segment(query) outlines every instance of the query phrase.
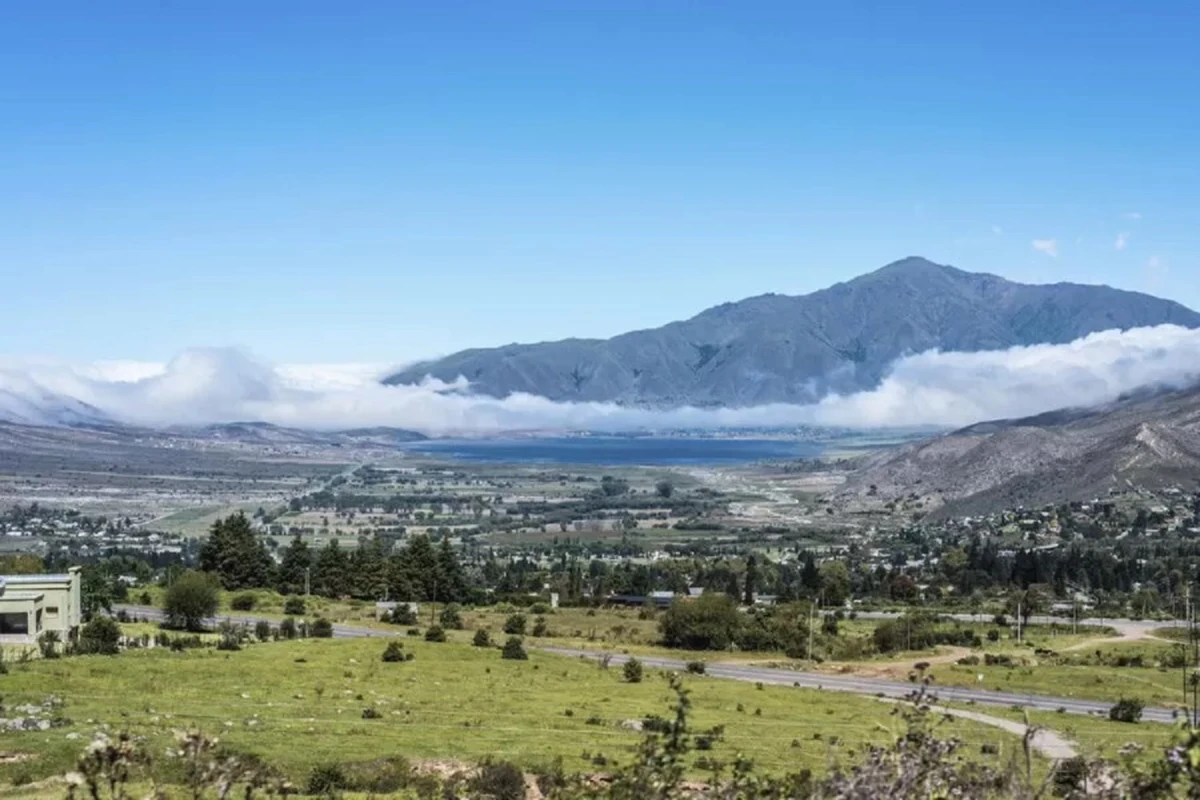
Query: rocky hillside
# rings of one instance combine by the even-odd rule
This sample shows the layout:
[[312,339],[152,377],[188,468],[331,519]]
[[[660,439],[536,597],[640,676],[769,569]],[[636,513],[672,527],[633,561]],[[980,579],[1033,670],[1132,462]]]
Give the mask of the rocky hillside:
[[808,403],[832,391],[847,392],[876,386],[890,364],[901,355],[931,349],[975,351],[1041,343],[1064,343],[1097,331],[1172,323],[1200,328],[1200,315],[1174,302],[1100,286],[1018,284],[992,275],[971,273],[911,257],[859,278],[804,296],[765,295],[711,308],[688,320],[603,340],[572,340],[464,351],[436,361],[418,364],[385,379],[386,384],[412,384],[430,375],[448,382],[464,376],[475,391],[499,397],[522,391],[558,400],[610,401],[651,406],[746,406],[773,402]]
[[1020,505],[1031,507],[1067,500],[1088,500],[1105,494],[1110,488],[1133,485],[1151,488],[1179,487],[1190,490],[1200,485],[1200,387],[1179,391],[1146,392],[1100,408],[1081,411],[1062,411],[1022,420],[985,423],[870,457],[839,492],[841,500],[859,507],[879,506],[899,498],[917,496],[925,509],[938,516],[979,514]]

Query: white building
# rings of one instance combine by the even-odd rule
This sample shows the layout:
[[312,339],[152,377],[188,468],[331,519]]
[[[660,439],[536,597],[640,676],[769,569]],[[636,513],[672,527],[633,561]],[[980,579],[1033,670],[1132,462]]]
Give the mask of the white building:
[[73,639],[78,631],[82,616],[80,567],[71,567],[66,574],[44,574],[0,576],[0,643],[35,643],[40,635],[47,631],[56,631],[64,642]]

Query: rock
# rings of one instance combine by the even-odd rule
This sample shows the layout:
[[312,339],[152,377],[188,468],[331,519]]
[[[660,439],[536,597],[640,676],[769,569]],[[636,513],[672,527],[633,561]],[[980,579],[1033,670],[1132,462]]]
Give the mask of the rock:
[[619,727],[626,730],[637,731],[639,732],[643,730],[643,724],[641,720],[633,719],[626,719],[620,723]]

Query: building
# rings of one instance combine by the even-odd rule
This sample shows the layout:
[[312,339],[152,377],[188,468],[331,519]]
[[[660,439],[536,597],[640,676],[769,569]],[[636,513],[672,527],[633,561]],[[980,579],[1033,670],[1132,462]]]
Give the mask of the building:
[[0,576],[0,643],[34,643],[45,631],[56,631],[63,641],[72,640],[77,634],[82,616],[80,567],[72,567],[64,574],[45,574]]

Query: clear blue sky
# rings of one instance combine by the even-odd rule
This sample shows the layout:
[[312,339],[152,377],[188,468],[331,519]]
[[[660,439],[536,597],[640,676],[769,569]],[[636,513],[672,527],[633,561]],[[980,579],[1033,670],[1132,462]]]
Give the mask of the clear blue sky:
[[[212,2],[12,3],[0,28],[0,350],[77,359],[164,359],[186,346],[234,344],[274,361],[400,361],[466,347],[562,337],[607,335],[689,316],[712,304],[770,291],[804,293],[912,254],[1027,281],[1076,280],[1157,292],[1200,308],[1200,6],[1190,2],[822,3],[406,3]],[[1057,258],[1033,248],[1033,240],[1054,240]]]

